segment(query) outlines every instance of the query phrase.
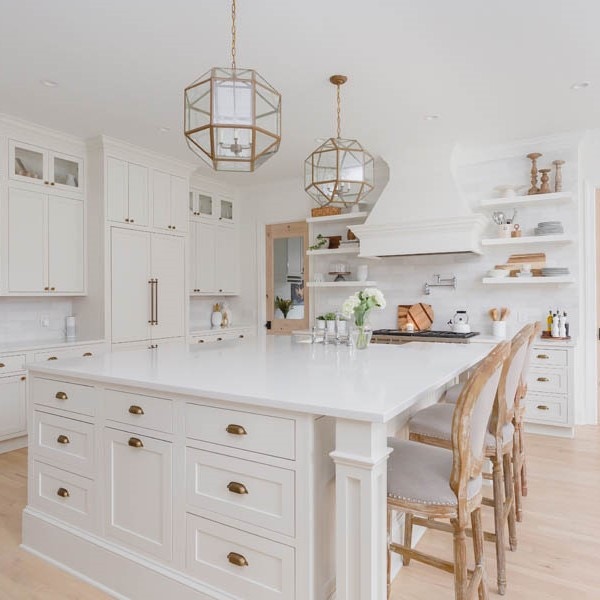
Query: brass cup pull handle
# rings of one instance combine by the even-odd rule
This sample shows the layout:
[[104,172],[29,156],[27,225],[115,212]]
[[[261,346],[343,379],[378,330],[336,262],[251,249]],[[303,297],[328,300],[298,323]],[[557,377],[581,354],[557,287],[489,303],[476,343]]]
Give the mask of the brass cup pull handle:
[[68,399],[68,395],[64,392],[60,391],[56,393],[55,398],[59,400],[66,400]]
[[69,491],[65,488],[64,487],[60,487],[57,491],[57,495],[63,498],[68,498],[70,495]]
[[69,438],[66,435],[62,434],[58,436],[57,441],[60,444],[69,444],[70,442]]
[[81,356],[86,357],[92,357],[93,355],[93,353],[91,352],[86,352]]
[[227,488],[230,492],[235,493],[241,495],[248,494],[248,491],[245,485],[241,483],[231,481],[227,486]]
[[546,354],[538,354],[537,357],[539,359],[549,359],[549,356]]
[[535,407],[539,410],[543,410],[545,411],[549,410],[549,407],[545,405],[538,405]]
[[129,407],[128,411],[130,414],[137,415],[144,415],[144,411],[141,406],[133,405]]
[[229,424],[226,428],[226,432],[235,435],[247,435],[247,432],[244,427],[239,425],[233,424]]
[[46,360],[48,361],[52,361],[57,360],[59,359],[55,356],[51,356]]
[[546,377],[538,377],[537,380],[539,382],[547,382],[550,380]]
[[228,561],[232,564],[239,567],[243,567],[248,566],[248,562],[246,558],[242,555],[234,552],[230,552],[227,556]]
[[128,442],[128,445],[135,448],[140,448],[144,447],[142,442],[139,438],[131,437]]

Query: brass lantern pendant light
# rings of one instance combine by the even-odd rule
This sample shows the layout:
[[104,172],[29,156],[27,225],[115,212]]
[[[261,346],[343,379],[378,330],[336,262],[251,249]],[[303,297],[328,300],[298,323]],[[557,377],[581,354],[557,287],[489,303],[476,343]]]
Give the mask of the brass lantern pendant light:
[[238,68],[236,62],[236,0],[232,0],[232,23],[231,68],[212,68],[185,89],[184,132],[188,146],[216,171],[252,172],[278,151],[281,138],[281,95],[254,70]]
[[337,87],[337,137],[329,139],[315,150],[305,161],[305,190],[320,206],[333,205],[341,205],[346,206],[359,204],[374,187],[374,160],[371,154],[356,140],[342,138],[341,131],[341,109],[340,86],[347,82],[347,77],[343,75],[334,75],[330,77],[330,82]]

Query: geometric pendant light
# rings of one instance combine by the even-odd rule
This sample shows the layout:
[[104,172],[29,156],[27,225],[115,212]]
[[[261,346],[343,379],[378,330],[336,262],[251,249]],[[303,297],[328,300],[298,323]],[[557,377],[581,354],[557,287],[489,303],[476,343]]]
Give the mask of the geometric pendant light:
[[337,87],[337,136],[330,138],[315,150],[305,161],[305,190],[320,206],[333,205],[349,206],[361,202],[374,187],[374,161],[372,156],[357,140],[341,138],[341,110],[340,87],[347,81],[347,77],[343,75],[332,75],[329,81]]
[[238,69],[236,65],[236,0],[232,0],[232,27],[231,68],[214,67],[184,89],[184,132],[188,147],[216,171],[252,172],[278,151],[281,139],[281,94],[253,69]]

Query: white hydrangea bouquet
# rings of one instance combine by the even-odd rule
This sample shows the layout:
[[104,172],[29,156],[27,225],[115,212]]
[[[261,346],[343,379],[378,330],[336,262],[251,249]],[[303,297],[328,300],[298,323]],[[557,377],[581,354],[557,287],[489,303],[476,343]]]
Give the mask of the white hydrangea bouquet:
[[367,288],[350,296],[342,305],[342,312],[345,317],[353,320],[355,327],[352,333],[355,347],[363,349],[368,346],[372,333],[366,324],[367,317],[371,310],[375,308],[382,309],[386,307],[386,301],[382,292],[376,288]]

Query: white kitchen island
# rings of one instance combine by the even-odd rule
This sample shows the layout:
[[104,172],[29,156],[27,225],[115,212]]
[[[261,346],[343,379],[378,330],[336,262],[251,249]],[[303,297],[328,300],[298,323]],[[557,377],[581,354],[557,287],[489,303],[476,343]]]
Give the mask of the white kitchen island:
[[376,345],[359,351],[343,346],[295,343],[288,337],[260,337],[234,343],[188,348],[176,346],[111,354],[31,367],[29,386],[29,496],[23,519],[23,547],[84,578],[117,597],[149,600],[169,597],[185,600],[385,600],[385,583],[387,435],[399,429],[417,406],[432,399],[433,393],[484,358],[494,344],[459,344],[414,343],[398,346]]

